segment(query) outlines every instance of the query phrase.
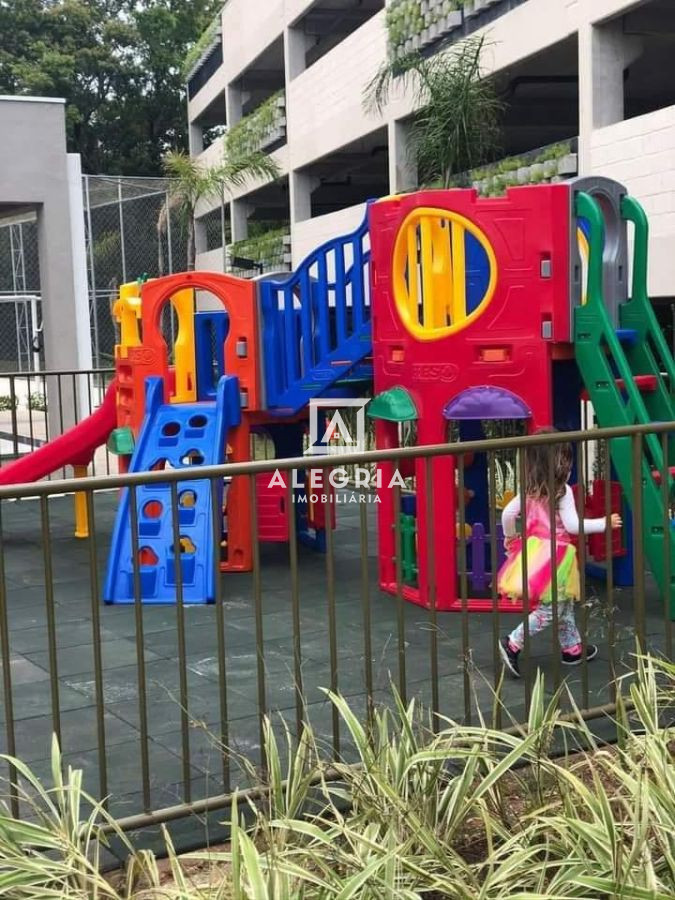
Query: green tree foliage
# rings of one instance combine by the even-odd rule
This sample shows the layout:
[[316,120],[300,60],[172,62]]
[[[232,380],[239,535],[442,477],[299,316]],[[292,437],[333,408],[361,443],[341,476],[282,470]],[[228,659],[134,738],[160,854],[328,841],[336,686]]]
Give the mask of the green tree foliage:
[[[205,168],[194,158],[183,152],[173,150],[165,155],[163,162],[164,171],[171,179],[169,201],[160,214],[157,227],[160,234],[164,231],[171,206],[177,210],[181,221],[187,231],[187,268],[192,271],[195,266],[195,211],[200,202],[221,198],[232,188],[242,186],[252,179],[272,180],[279,176],[279,169],[273,158],[261,151],[249,148],[233,147],[226,140],[221,163],[210,168]],[[163,260],[159,261],[159,271],[163,272]]]
[[411,122],[411,148],[418,166],[420,183],[440,182],[444,187],[449,187],[453,177],[482,164],[492,157],[498,146],[500,117],[502,105],[496,94],[492,81],[484,77],[481,59],[484,48],[484,38],[470,37],[447,50],[430,57],[423,57],[416,53],[385,63],[365,91],[365,107],[380,113],[388,101],[392,89],[399,86],[412,93],[417,111]]
[[0,93],[63,97],[66,101],[69,150],[81,153],[86,172],[160,175],[163,155],[171,148],[185,148],[187,141],[184,85],[180,67],[187,52],[222,5],[220,0],[149,0],[139,5],[132,0],[0,0]]

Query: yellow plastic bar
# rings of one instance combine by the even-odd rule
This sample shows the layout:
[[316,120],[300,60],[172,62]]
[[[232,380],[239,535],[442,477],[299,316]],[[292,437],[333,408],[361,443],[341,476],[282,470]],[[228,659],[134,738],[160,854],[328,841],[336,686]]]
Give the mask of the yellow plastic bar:
[[466,298],[466,268],[465,245],[465,229],[461,223],[454,221],[451,226],[452,240],[452,281],[453,285],[452,293],[451,321],[453,325],[461,322],[467,317]]
[[450,251],[450,223],[446,220],[435,218],[432,220],[433,240],[434,306],[431,327],[438,328],[446,326],[452,300],[452,263]]
[[421,216],[420,221],[420,231],[422,266],[423,304],[423,326],[425,330],[433,328],[434,314],[434,284],[433,261],[433,239],[432,218],[428,216]]
[[178,321],[178,331],[174,348],[175,370],[175,392],[171,399],[171,403],[187,403],[196,401],[196,372],[195,349],[194,318],[195,307],[194,292],[191,287],[177,292],[171,299]]
[[[75,493],[74,497],[75,511],[75,538],[85,539],[89,537],[89,525],[86,496],[86,493],[81,491]],[[87,466],[74,466],[74,474],[75,478],[82,478],[87,477]]]
[[141,299],[139,295],[139,287],[137,281],[121,285],[119,296],[113,307],[113,314],[120,327],[120,341],[115,348],[115,357],[126,357],[128,348],[141,345],[140,323],[141,317]]
[[418,252],[417,237],[417,223],[411,223],[406,230],[407,240],[408,287],[408,309],[411,320],[417,323],[418,319],[419,285]]

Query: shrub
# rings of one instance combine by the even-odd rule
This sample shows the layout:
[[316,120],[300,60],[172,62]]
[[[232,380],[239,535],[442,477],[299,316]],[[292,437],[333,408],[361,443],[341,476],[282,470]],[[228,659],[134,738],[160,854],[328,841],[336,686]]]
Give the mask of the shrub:
[[32,410],[45,412],[47,409],[47,403],[45,394],[38,392],[30,394],[28,401],[28,408]]
[[[175,887],[159,883],[157,866],[151,853],[136,853],[110,817],[82,792],[81,773],[69,769],[65,778],[56,742],[52,754],[53,790],[47,791],[25,766],[13,759],[33,801],[33,822],[20,822],[7,814],[0,821],[0,876],[15,900],[43,897],[86,898],[172,898],[184,900],[267,900],[322,900],[339,896],[359,900],[450,897],[456,900],[526,898],[657,900],[675,895],[675,861],[672,850],[672,829],[675,818],[675,768],[672,764],[673,728],[661,725],[675,695],[675,665],[642,658],[629,694],[637,730],[632,733],[620,689],[617,707],[618,747],[599,746],[580,715],[574,723],[560,717],[561,690],[547,698],[542,674],[535,679],[528,722],[508,732],[442,720],[438,735],[413,701],[405,705],[395,693],[391,708],[376,710],[369,720],[361,723],[344,698],[331,694],[351,743],[356,765],[324,763],[314,732],[305,727],[296,745],[286,726],[278,739],[269,720],[264,727],[268,777],[256,801],[235,797],[230,811],[231,841],[228,853],[207,852],[185,855],[184,860],[200,861],[210,868],[188,877],[165,832]],[[114,832],[130,855],[120,888],[103,879],[98,868],[103,826]],[[561,743],[586,748],[558,761],[551,749]],[[253,827],[246,827],[242,812],[253,816]]]
[[17,408],[18,403],[17,398],[10,395],[0,395],[0,411],[10,411]]

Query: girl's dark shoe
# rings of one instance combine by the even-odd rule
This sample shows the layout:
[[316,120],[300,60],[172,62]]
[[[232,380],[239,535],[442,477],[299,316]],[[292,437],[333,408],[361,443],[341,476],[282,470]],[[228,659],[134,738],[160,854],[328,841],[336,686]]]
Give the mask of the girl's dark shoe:
[[[563,651],[561,655],[562,657],[562,664],[570,666],[575,666],[581,664],[584,658],[584,653],[578,653],[574,654]],[[598,653],[598,646],[589,643],[586,648],[585,658],[590,661],[596,657]]]
[[510,642],[508,637],[504,637],[500,642],[499,647],[500,654],[504,664],[513,677],[520,678],[521,676],[518,660],[521,651],[516,651],[511,648]]

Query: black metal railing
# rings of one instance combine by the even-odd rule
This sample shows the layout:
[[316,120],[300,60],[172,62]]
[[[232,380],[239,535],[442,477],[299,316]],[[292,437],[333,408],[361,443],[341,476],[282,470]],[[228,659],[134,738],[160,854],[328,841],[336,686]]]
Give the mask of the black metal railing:
[[[308,722],[324,745],[326,759],[350,759],[351,749],[324,689],[343,692],[357,715],[367,719],[377,705],[392,702],[392,683],[406,701],[415,698],[429,710],[432,727],[448,719],[470,722],[485,716],[504,728],[527,719],[536,668],[544,669],[551,694],[563,681],[557,629],[557,581],[553,579],[553,626],[545,639],[531,635],[526,621],[530,605],[525,586],[522,615],[513,616],[498,601],[496,578],[488,577],[487,612],[471,611],[468,562],[473,550],[466,532],[467,510],[460,502],[458,520],[448,528],[448,541],[457,540],[459,610],[439,611],[433,574],[426,608],[406,602],[401,528],[395,532],[396,591],[385,595],[378,587],[375,495],[352,503],[352,490],[339,491],[338,529],[326,531],[326,554],[312,553],[299,544],[292,515],[289,543],[269,545],[258,542],[256,475],[307,469],[307,458],[63,480],[0,488],[0,649],[3,661],[2,750],[31,764],[38,775],[49,776],[49,740],[58,735],[67,761],[84,769],[86,786],[130,829],[226,805],[233,791],[247,784],[239,764],[243,758],[264,774],[263,727],[266,716],[283,717],[295,737]],[[636,644],[672,658],[670,592],[660,593],[645,566],[641,534],[643,438],[657,432],[666,447],[675,423],[564,434],[575,450],[580,512],[592,456],[609,460],[608,441],[629,442],[634,457],[634,480],[628,501],[633,514],[633,588],[616,586],[610,564],[604,585],[587,575],[583,529],[578,543],[582,595],[576,618],[585,648],[591,641],[600,647],[596,661],[584,661],[566,677],[570,699],[588,719],[606,719],[614,708],[616,679],[631,672]],[[252,498],[253,571],[223,575],[215,553],[215,603],[191,607],[184,600],[179,509],[179,484],[196,478],[210,482],[213,535],[219,536],[224,518],[216,485],[224,479],[246,478]],[[101,584],[120,488],[130,490],[130,532],[137,534],[136,486],[160,482],[169,486],[176,588],[175,606],[142,604],[138,540],[134,536],[132,554],[135,602],[129,606],[103,605]],[[458,497],[463,498],[467,476],[465,454],[485,454],[490,500],[489,559],[499,559],[496,461],[498,454],[536,444],[548,449],[548,496],[555,499],[553,454],[561,434],[388,450],[310,460],[315,469],[421,459],[427,535],[434,533],[437,467],[450,455],[456,459]],[[500,638],[525,618],[521,681],[505,679],[499,649]],[[70,529],[72,493],[85,491],[90,538],[76,541]],[[665,585],[671,585],[669,472],[660,473],[663,487]],[[431,574],[442,564],[431,541],[415,550]],[[18,773],[10,766],[10,802],[15,814],[23,807]],[[610,512],[612,471],[604,464],[605,514]],[[517,491],[524,480],[524,453],[519,453]],[[606,552],[611,557],[613,537],[608,527],[604,537]],[[527,585],[528,555],[523,555],[523,585]],[[396,510],[401,489],[394,485]]]
[[[0,466],[42,446],[91,414],[101,403],[106,389],[115,374],[113,368],[94,368],[87,370],[54,370],[1,373],[0,378]],[[117,470],[107,450],[92,461],[92,474],[111,474]],[[67,471],[61,470],[51,477],[66,477]]]

